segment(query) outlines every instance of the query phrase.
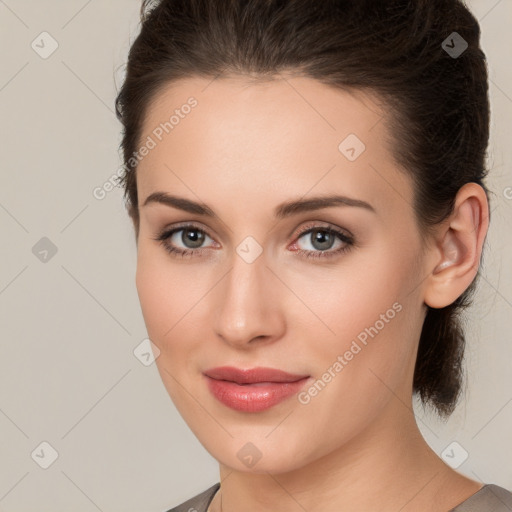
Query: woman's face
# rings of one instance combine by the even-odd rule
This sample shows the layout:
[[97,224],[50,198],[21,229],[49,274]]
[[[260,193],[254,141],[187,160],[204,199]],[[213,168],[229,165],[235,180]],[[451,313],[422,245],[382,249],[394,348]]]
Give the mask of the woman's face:
[[[223,464],[242,471],[279,472],[294,470],[338,449],[348,457],[349,448],[365,438],[376,441],[392,432],[409,413],[411,387],[418,340],[424,317],[423,278],[428,272],[412,207],[413,190],[410,178],[399,171],[388,146],[384,113],[369,95],[339,91],[308,78],[291,78],[251,84],[241,78],[211,80],[196,78],[179,81],[159,94],[147,112],[141,137],[142,150],[137,175],[140,216],[136,283],[148,335],[161,352],[156,361],[162,380],[180,413],[205,448]],[[205,372],[224,365],[244,370],[266,366],[305,378],[294,384],[268,384],[273,377],[259,376],[266,384],[243,385],[212,380]],[[323,206],[311,200],[336,196],[348,197]],[[175,196],[181,203],[155,199],[147,201],[152,194]],[[297,202],[303,206],[282,206]]]

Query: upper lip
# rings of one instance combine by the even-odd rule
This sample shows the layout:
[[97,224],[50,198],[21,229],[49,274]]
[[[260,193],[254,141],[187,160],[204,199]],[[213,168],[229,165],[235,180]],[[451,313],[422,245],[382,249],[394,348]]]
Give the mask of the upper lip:
[[277,369],[265,367],[258,367],[246,369],[240,369],[235,367],[224,366],[209,369],[203,372],[206,375],[214,379],[231,381],[240,384],[246,384],[264,382],[275,382],[279,383],[294,382],[310,376],[304,375],[293,374]]

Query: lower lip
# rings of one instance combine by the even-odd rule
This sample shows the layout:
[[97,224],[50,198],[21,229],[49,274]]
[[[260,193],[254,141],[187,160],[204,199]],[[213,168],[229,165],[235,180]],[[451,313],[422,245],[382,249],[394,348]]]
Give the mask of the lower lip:
[[238,411],[249,412],[259,412],[270,408],[298,392],[305,384],[309,377],[293,382],[279,383],[258,383],[241,385],[230,381],[218,380],[206,376],[208,387],[210,391],[220,402],[229,407]]

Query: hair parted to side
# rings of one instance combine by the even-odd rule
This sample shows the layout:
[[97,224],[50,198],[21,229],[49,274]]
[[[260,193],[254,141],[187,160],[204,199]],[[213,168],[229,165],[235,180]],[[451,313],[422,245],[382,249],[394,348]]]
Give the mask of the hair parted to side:
[[[485,55],[480,47],[480,26],[462,0],[144,0],[141,9],[141,31],[130,48],[125,79],[116,99],[116,113],[123,126],[122,148],[125,173],[119,181],[124,188],[126,204],[138,238],[139,218],[135,159],[131,158],[139,146],[143,121],[149,104],[161,89],[179,79],[197,76],[208,77],[235,75],[270,80],[280,72],[296,73],[344,90],[361,89],[377,95],[391,114],[386,120],[393,138],[393,156],[399,167],[411,177],[415,186],[414,211],[423,237],[452,212],[457,191],[468,182],[478,183],[489,194],[483,181],[487,174],[485,163],[489,134],[488,74]],[[455,410],[462,388],[465,339],[460,314],[469,304],[476,285],[476,277],[469,288],[452,304],[440,309],[428,308],[421,335],[412,387],[424,405],[434,408],[444,420]],[[456,31],[469,45],[458,58],[453,58],[443,49],[442,42]]]

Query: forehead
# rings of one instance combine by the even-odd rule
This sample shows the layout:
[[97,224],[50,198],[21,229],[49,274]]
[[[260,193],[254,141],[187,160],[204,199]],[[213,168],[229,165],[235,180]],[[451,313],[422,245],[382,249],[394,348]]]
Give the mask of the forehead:
[[142,144],[151,139],[153,148],[139,163],[137,177],[140,199],[157,190],[178,190],[202,197],[221,187],[228,194],[233,185],[246,196],[240,206],[254,199],[256,203],[275,195],[277,204],[286,192],[286,197],[334,191],[349,194],[386,209],[398,201],[407,204],[397,205],[403,209],[410,208],[412,193],[411,183],[398,168],[393,158],[385,108],[377,96],[358,90],[341,90],[305,77],[287,77],[282,75],[271,81],[256,81],[241,77],[211,79],[197,77],[180,80],[161,90],[147,109],[140,140]]

